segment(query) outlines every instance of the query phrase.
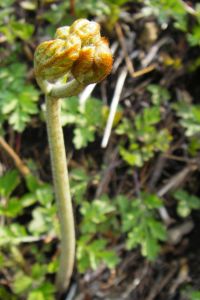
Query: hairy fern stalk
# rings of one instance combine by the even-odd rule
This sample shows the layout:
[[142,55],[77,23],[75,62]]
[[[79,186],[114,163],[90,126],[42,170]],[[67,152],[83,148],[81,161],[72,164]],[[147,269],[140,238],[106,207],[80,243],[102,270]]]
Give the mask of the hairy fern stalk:
[[[34,57],[34,67],[36,79],[46,98],[46,118],[52,170],[55,196],[57,203],[58,215],[60,224],[61,250],[60,260],[56,284],[59,294],[63,294],[68,286],[73,272],[75,256],[75,235],[73,211],[72,206],[65,149],[60,117],[61,98],[70,97],[79,93],[89,84],[101,81],[109,74],[112,68],[112,56],[106,39],[101,37],[99,24],[83,19],[79,19],[73,23],[70,27],[66,26],[57,29],[56,34],[54,39],[41,43],[36,49]],[[64,83],[69,74],[73,78],[70,82]]]

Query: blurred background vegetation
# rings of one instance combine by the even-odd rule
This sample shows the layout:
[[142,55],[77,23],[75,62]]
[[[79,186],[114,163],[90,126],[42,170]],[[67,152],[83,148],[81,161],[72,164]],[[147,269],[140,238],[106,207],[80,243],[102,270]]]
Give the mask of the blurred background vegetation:
[[[33,58],[35,48],[42,41],[52,38],[57,27],[71,24],[76,18],[86,18],[100,22],[103,35],[109,38],[114,58],[113,70],[109,78],[97,85],[89,86],[83,94],[63,101],[62,114],[64,134],[68,145],[67,154],[70,171],[71,190],[73,197],[77,236],[77,262],[72,285],[74,296],[66,299],[93,300],[97,299],[200,300],[200,242],[199,238],[200,202],[199,170],[200,166],[200,54],[200,4],[191,1],[171,0],[146,0],[142,1],[110,0],[61,1],[41,0],[0,0],[0,200],[0,300],[26,299],[31,300],[55,300],[54,280],[59,254],[59,231],[53,192],[46,132],[44,99],[34,79]],[[119,101],[107,147],[102,149],[101,144],[111,107],[117,97]]]

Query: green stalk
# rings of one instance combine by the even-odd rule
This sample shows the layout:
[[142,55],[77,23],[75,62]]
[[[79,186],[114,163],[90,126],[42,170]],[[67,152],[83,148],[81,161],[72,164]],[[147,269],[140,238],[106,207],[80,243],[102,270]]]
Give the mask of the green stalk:
[[71,276],[73,272],[74,263],[75,255],[75,235],[74,222],[73,211],[70,192],[67,164],[63,134],[60,117],[61,100],[50,96],[46,95],[46,115],[48,138],[50,150],[51,163],[53,176],[54,188],[57,205],[59,221],[60,221],[61,245],[61,253],[58,272],[57,277],[56,284],[58,292],[61,294],[66,290],[69,284]]
[[[65,26],[57,29],[55,39],[48,41],[42,42],[37,48],[34,55],[34,68],[38,84],[46,96],[46,113],[48,137],[49,143],[54,186],[60,224],[61,240],[61,254],[56,284],[59,294],[62,295],[68,287],[73,270],[75,255],[75,234],[73,212],[70,193],[68,174],[63,135],[60,118],[60,108],[61,102],[60,98],[64,98],[77,95],[89,84],[103,80],[111,71],[112,67],[112,55],[107,42],[100,34],[100,26],[94,22],[91,22],[85,19],[81,19],[76,21],[69,27]],[[70,82],[65,83],[67,75],[74,76]],[[87,45],[87,52],[85,52],[85,42]]]

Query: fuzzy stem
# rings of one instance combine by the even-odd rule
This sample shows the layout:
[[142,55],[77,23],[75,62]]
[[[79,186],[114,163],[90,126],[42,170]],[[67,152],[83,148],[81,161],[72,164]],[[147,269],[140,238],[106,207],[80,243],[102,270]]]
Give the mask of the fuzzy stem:
[[64,98],[74,96],[79,94],[85,87],[85,85],[81,83],[74,79],[64,84],[56,83],[53,84],[48,82],[47,80],[43,80],[42,78],[38,77],[37,76],[37,80],[38,84],[43,92],[47,95],[58,98]]
[[59,222],[60,220],[61,244],[61,253],[59,267],[57,275],[57,279],[56,284],[59,294],[62,294],[68,287],[73,270],[74,265],[75,251],[75,235],[74,222],[73,211],[70,192],[68,173],[66,156],[65,151],[64,141],[60,117],[60,112],[61,100],[56,98],[51,97],[46,95],[46,115],[48,138],[50,150],[51,162],[53,175],[54,189],[57,203]]

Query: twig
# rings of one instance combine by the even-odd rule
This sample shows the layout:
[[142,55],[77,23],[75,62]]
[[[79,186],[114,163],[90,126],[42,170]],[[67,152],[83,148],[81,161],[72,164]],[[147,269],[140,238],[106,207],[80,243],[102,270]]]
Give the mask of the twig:
[[122,299],[127,300],[125,299],[129,299],[130,295],[141,283],[144,278],[147,274],[149,269],[148,270],[148,265],[146,265],[142,270],[141,274],[135,278],[134,279],[128,287],[126,291],[122,294]]
[[126,64],[128,70],[130,74],[133,78],[139,77],[152,71],[155,70],[156,66],[155,64],[151,64],[149,67],[148,64],[152,61],[160,47],[166,42],[166,39],[163,39],[153,46],[150,51],[142,62],[143,69],[136,71],[134,69],[133,64],[128,54],[122,30],[120,25],[118,24],[120,23],[116,23],[115,27],[119,40],[121,46],[123,51]]
[[153,191],[155,186],[159,179],[163,170],[164,166],[166,162],[166,160],[165,156],[161,155],[160,154],[157,160],[154,165],[154,171],[151,173],[153,173],[149,181],[148,185],[148,189],[151,191]]
[[70,0],[70,14],[71,16],[75,16],[75,0]]
[[177,245],[182,239],[184,235],[186,235],[191,232],[194,227],[194,224],[192,220],[189,220],[185,222],[184,223],[171,228],[168,231],[168,243],[172,245]]
[[115,90],[110,109],[110,111],[106,126],[102,142],[101,147],[104,148],[107,146],[108,142],[111,132],[114,119],[118,104],[123,87],[127,74],[128,73],[126,68],[124,68],[119,76],[117,81]]
[[158,196],[161,197],[165,195],[168,191],[173,189],[177,187],[184,181],[185,181],[186,177],[191,173],[189,172],[196,170],[198,167],[195,165],[189,165],[172,177],[171,178],[167,183],[167,184],[162,187],[158,192]]
[[188,158],[180,157],[172,154],[164,153],[163,156],[168,159],[179,161],[185,162],[188,163],[190,162],[190,159]]
[[31,173],[29,169],[23,162],[17,154],[5,140],[1,137],[0,138],[0,147],[11,157],[14,162],[15,166],[17,167],[20,172],[24,177],[30,174]]
[[175,278],[170,286],[169,295],[171,296],[170,299],[175,298],[173,297],[177,290],[180,286],[181,285],[191,282],[191,279],[189,273],[190,272],[187,258],[184,257],[180,259],[180,268],[178,273],[177,278]]
[[107,166],[105,170],[103,170],[101,177],[102,179],[100,183],[99,184],[98,188],[96,192],[96,198],[100,197],[106,190],[112,178],[112,174],[113,174],[115,168],[120,164],[117,160],[118,156],[118,148],[117,146],[114,150],[112,148],[110,152],[110,148],[109,150],[109,162],[108,166],[106,161],[104,161],[105,166],[106,164]]
[[155,284],[152,287],[149,294],[145,300],[152,300],[156,298],[159,294],[162,289],[168,284],[171,279],[175,274],[177,270],[177,268],[175,264],[172,269],[171,267],[169,271],[162,280],[155,280]]
[[[157,193],[157,194],[159,197],[163,197],[167,192],[179,186],[186,178],[190,173],[190,172],[195,170],[196,168],[197,170],[197,166],[193,164],[194,165],[189,165],[185,167],[182,171],[179,172],[170,179],[167,183],[167,184],[162,187]],[[165,223],[167,225],[168,225],[173,222],[172,221],[172,220],[168,214],[168,213],[165,207],[164,206],[160,208],[159,209],[159,213],[162,219]]]
[[141,64],[142,62],[142,67],[144,68],[148,66],[152,61],[155,57],[160,48],[165,44],[169,42],[169,39],[168,38],[164,38],[162,39],[152,46],[150,50],[146,56],[142,61]]
[[94,83],[89,85],[83,90],[84,91],[80,94],[79,101],[80,105],[83,107],[84,107],[85,103],[90,96],[94,89],[96,85],[96,83]]
[[137,71],[133,73],[132,72],[132,77],[135,78],[143,75],[153,71],[154,69],[155,71],[156,65],[154,64],[151,65],[143,69]]
[[123,33],[121,27],[119,23],[116,23],[115,26],[116,32],[118,36],[119,40],[121,46],[123,51],[126,64],[128,70],[131,76],[134,72],[134,68],[131,60],[128,54],[125,42]]

